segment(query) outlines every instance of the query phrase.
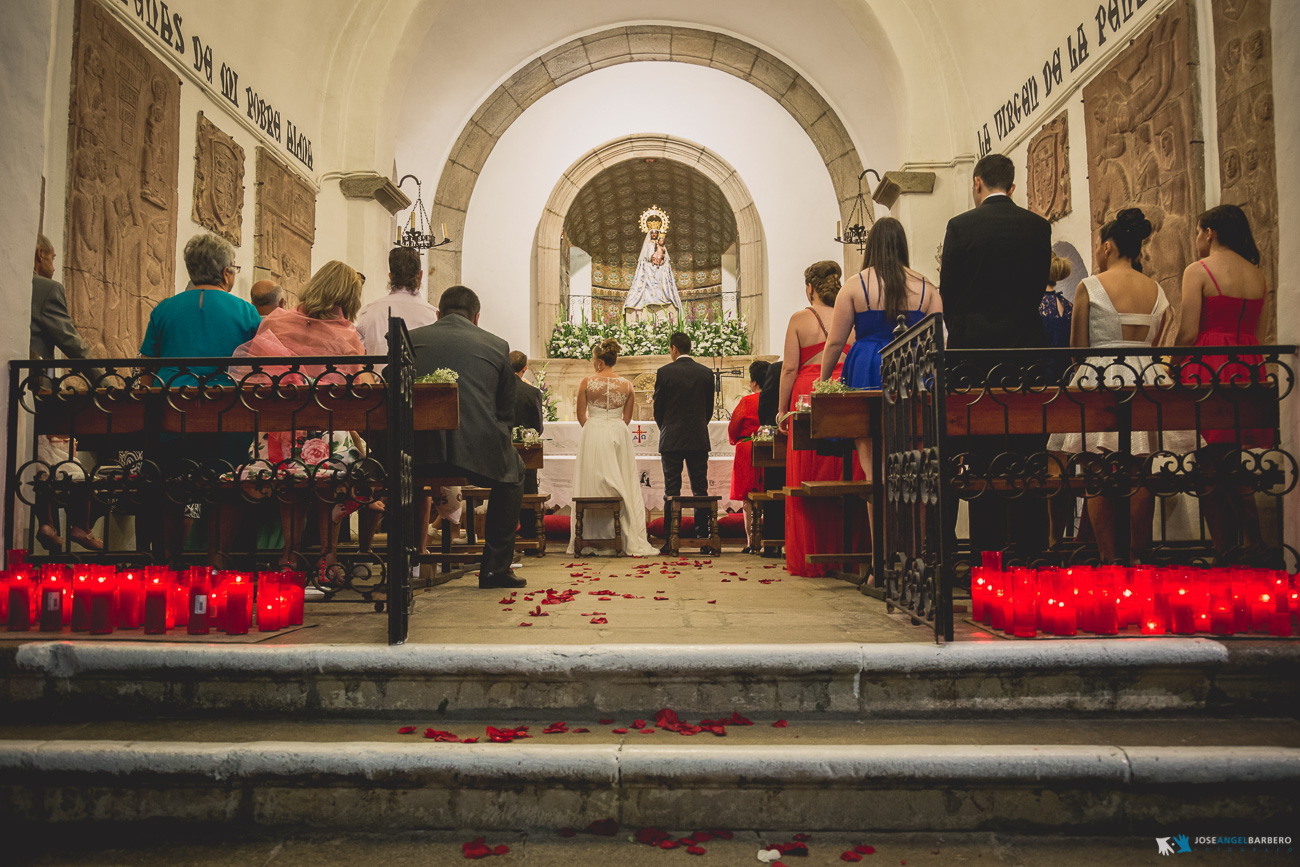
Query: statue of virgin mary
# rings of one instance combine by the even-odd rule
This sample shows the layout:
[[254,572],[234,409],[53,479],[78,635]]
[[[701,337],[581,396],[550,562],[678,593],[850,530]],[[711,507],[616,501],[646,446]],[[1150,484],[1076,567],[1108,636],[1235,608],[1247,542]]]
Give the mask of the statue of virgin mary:
[[632,283],[624,304],[625,320],[630,321],[648,320],[655,321],[672,321],[681,315],[681,301],[665,242],[669,222],[667,214],[655,205],[641,214],[640,227],[645,235]]

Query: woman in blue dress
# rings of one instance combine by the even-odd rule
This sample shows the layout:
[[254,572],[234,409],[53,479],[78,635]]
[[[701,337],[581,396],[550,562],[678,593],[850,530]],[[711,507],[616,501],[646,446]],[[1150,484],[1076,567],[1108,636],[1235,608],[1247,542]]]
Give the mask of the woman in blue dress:
[[[849,387],[859,389],[879,389],[881,385],[881,349],[890,342],[899,316],[903,316],[908,328],[930,314],[943,312],[939,289],[919,273],[911,269],[907,238],[902,224],[894,218],[883,218],[874,224],[868,236],[862,272],[846,280],[836,300],[822,365],[821,379],[828,378],[837,358],[851,331],[856,332],[856,339],[843,365],[842,381]],[[859,458],[867,479],[872,478],[871,439],[863,438],[856,441]]]
[[[1073,303],[1056,290],[1057,283],[1070,277],[1072,269],[1069,261],[1057,255],[1052,255],[1048,283],[1039,310],[1047,337],[1047,346],[1054,348],[1070,347],[1070,339]],[[1049,365],[1050,377],[1049,384],[1057,384],[1064,369],[1068,366],[1064,359],[1056,359]]]

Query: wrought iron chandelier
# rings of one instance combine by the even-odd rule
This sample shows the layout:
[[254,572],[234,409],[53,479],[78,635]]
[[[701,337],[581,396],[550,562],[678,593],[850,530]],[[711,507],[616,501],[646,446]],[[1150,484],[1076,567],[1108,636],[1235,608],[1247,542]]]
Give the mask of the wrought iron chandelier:
[[835,241],[845,245],[857,245],[859,252],[865,252],[866,241],[870,230],[870,224],[867,218],[867,207],[862,186],[862,181],[867,174],[875,175],[878,184],[881,179],[879,173],[872,169],[864,169],[858,178],[858,193],[848,219],[848,226],[841,230],[841,223],[837,220],[837,230]]
[[407,179],[413,180],[417,187],[417,195],[404,230],[399,222],[395,241],[397,245],[420,250],[424,250],[442,246],[450,242],[444,222],[442,226],[442,240],[437,240],[437,236],[432,233],[426,209],[422,200],[420,180],[413,175],[402,176],[398,183],[399,190]]

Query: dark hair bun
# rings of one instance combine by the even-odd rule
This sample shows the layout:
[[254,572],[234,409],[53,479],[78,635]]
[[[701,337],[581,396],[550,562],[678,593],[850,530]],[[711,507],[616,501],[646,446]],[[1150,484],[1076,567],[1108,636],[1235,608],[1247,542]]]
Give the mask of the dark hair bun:
[[1139,244],[1152,234],[1153,228],[1151,223],[1139,208],[1129,208],[1120,211],[1115,217],[1115,233],[1126,240]]

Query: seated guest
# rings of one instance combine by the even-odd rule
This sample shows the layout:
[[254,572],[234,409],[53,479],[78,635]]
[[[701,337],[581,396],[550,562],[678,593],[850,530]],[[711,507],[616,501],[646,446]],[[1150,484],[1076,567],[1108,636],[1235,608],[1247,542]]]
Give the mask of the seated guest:
[[[843,365],[842,379],[850,388],[879,389],[881,385],[881,350],[891,341],[900,316],[904,317],[906,327],[910,327],[931,313],[942,312],[942,302],[937,287],[930,286],[921,274],[911,269],[907,239],[902,223],[888,216],[876,222],[870,231],[864,256],[864,268],[836,298],[830,331],[821,360],[820,378],[828,380],[851,331],[856,339]],[[859,460],[868,480],[872,473],[872,443],[868,437],[856,440]]]
[[479,327],[480,302],[476,294],[465,286],[452,286],[441,295],[437,322],[411,331],[416,377],[445,367],[458,373],[459,427],[455,430],[417,434],[415,461],[421,474],[468,478],[470,482],[490,489],[479,583],[480,588],[519,588],[527,583],[512,572],[515,534],[523,495],[523,463],[511,440],[517,379],[510,365],[508,343]]
[[[1152,234],[1152,226],[1139,208],[1121,210],[1115,219],[1102,226],[1096,257],[1098,273],[1083,280],[1076,289],[1072,322],[1072,347],[1096,349],[1149,348],[1158,342],[1169,306],[1163,288],[1142,273],[1140,259],[1143,242]],[[1078,368],[1070,384],[1095,389],[1104,381],[1107,388],[1136,384],[1139,370],[1147,383],[1158,378],[1157,367],[1148,359],[1117,360],[1114,354],[1089,356]],[[1088,513],[1103,561],[1111,562],[1124,553],[1117,550],[1117,515],[1115,497],[1101,495],[1087,499]],[[1141,486],[1130,500],[1130,540],[1132,553],[1138,555],[1150,545],[1154,504],[1150,490]],[[1075,454],[1083,452],[1105,453],[1119,450],[1117,432],[1089,432],[1085,438],[1081,433],[1052,434],[1048,450]],[[1154,449],[1154,439],[1145,431],[1132,433],[1131,455],[1149,455]]]
[[[1195,241],[1199,260],[1188,266],[1183,275],[1181,319],[1177,337],[1178,345],[1203,347],[1259,345],[1264,337],[1265,320],[1261,315],[1267,288],[1260,265],[1261,257],[1244,210],[1235,205],[1222,205],[1200,214]],[[1199,500],[1216,549],[1223,554],[1239,539],[1249,552],[1264,548],[1253,490],[1226,490],[1229,486],[1216,484],[1213,491]],[[1206,430],[1201,433],[1205,444],[1197,457],[1212,474],[1221,466],[1227,471],[1241,449],[1274,447],[1272,431],[1266,429],[1245,429],[1238,434],[1231,430]],[[1260,377],[1260,356],[1240,356],[1232,362],[1227,355],[1200,357],[1201,367],[1187,366],[1182,379],[1187,384],[1246,384]]]
[[[200,233],[186,243],[183,254],[191,285],[185,290],[160,302],[152,311],[140,349],[142,358],[228,357],[255,334],[262,321],[253,305],[229,293],[240,268],[234,264],[234,249],[227,241],[211,233]],[[165,434],[155,454],[146,456],[168,477],[205,467],[223,473],[233,471],[247,461],[249,437],[243,434]],[[224,551],[228,550],[237,528],[237,513],[233,506],[224,506],[209,533],[209,565],[224,566]],[[229,375],[211,366],[189,367],[184,374],[176,367],[159,367],[158,376],[162,385],[232,384]],[[162,510],[163,549],[168,560],[175,563],[183,545],[181,507],[185,504],[166,504]]]
[[272,311],[285,307],[285,298],[281,287],[272,280],[266,279],[255,282],[250,289],[250,300],[258,312],[260,316],[266,318]]
[[[760,391],[757,406],[757,411],[760,425],[776,426],[778,418],[778,403],[783,362],[779,359],[770,364]],[[780,501],[763,503],[762,519],[765,535],[773,539],[784,539],[784,503]],[[765,490],[779,490],[785,486],[785,466],[763,467],[763,484]],[[766,546],[762,553],[762,557],[778,557],[781,551],[775,546]]]
[[[820,261],[808,267],[804,273],[806,297],[810,305],[791,316],[786,333],[778,408],[784,414],[796,409],[800,398],[811,395],[813,383],[817,380],[828,335],[826,323],[830,321],[840,289],[841,266],[832,261]],[[817,501],[796,497],[785,497],[785,546],[787,571],[792,575],[816,577],[825,574],[826,566],[806,562],[805,555],[836,552],[842,548],[838,504],[828,500]],[[788,487],[798,487],[805,481],[827,481],[840,479],[842,474],[841,459],[794,448],[794,438],[790,437],[787,445],[786,476]],[[789,414],[781,418],[779,425],[782,432],[789,433]],[[842,371],[842,361],[835,357],[832,375],[838,377]]]
[[[262,323],[255,336],[232,354],[240,357],[329,356],[360,356],[366,354],[353,322],[360,307],[361,281],[356,271],[340,261],[331,261],[322,266],[301,290],[298,307],[273,310]],[[343,431],[294,430],[265,432],[254,448],[254,459],[265,462],[275,475],[285,473],[327,479],[331,472],[341,472],[364,455],[364,445],[354,433]],[[350,376],[361,382],[372,378],[355,364],[313,364],[296,366],[264,365],[243,380],[253,384],[276,377],[283,388],[307,383],[346,385]],[[302,547],[308,505],[318,501],[314,491],[280,506],[284,543],[281,566],[295,566]],[[321,571],[324,579],[337,561],[338,522],[330,520],[330,510],[320,507]]]
[[[39,233],[35,252],[30,325],[30,358],[34,360],[54,360],[58,349],[69,359],[90,358],[90,351],[70,316],[64,286],[53,279],[55,251],[47,236]],[[84,480],[85,472],[73,457],[74,444],[68,437],[39,435],[37,439],[38,458],[49,465],[55,479]],[[69,514],[69,534],[73,541],[90,550],[103,551],[103,543],[90,532],[90,494],[75,496],[75,514]],[[57,549],[64,547],[54,504],[48,496],[39,493],[34,504],[38,523],[37,536],[46,548]],[[103,371],[93,370],[88,375],[91,379],[88,385],[95,386],[93,379]]]
[[753,534],[751,526],[751,514],[753,506],[748,494],[765,490],[761,474],[753,467],[751,438],[760,426],[758,406],[760,393],[770,365],[767,361],[755,360],[749,367],[750,393],[741,398],[732,412],[728,427],[729,442],[735,447],[730,495],[730,499],[742,501],[747,538],[747,545],[742,553],[758,553],[758,541]]

